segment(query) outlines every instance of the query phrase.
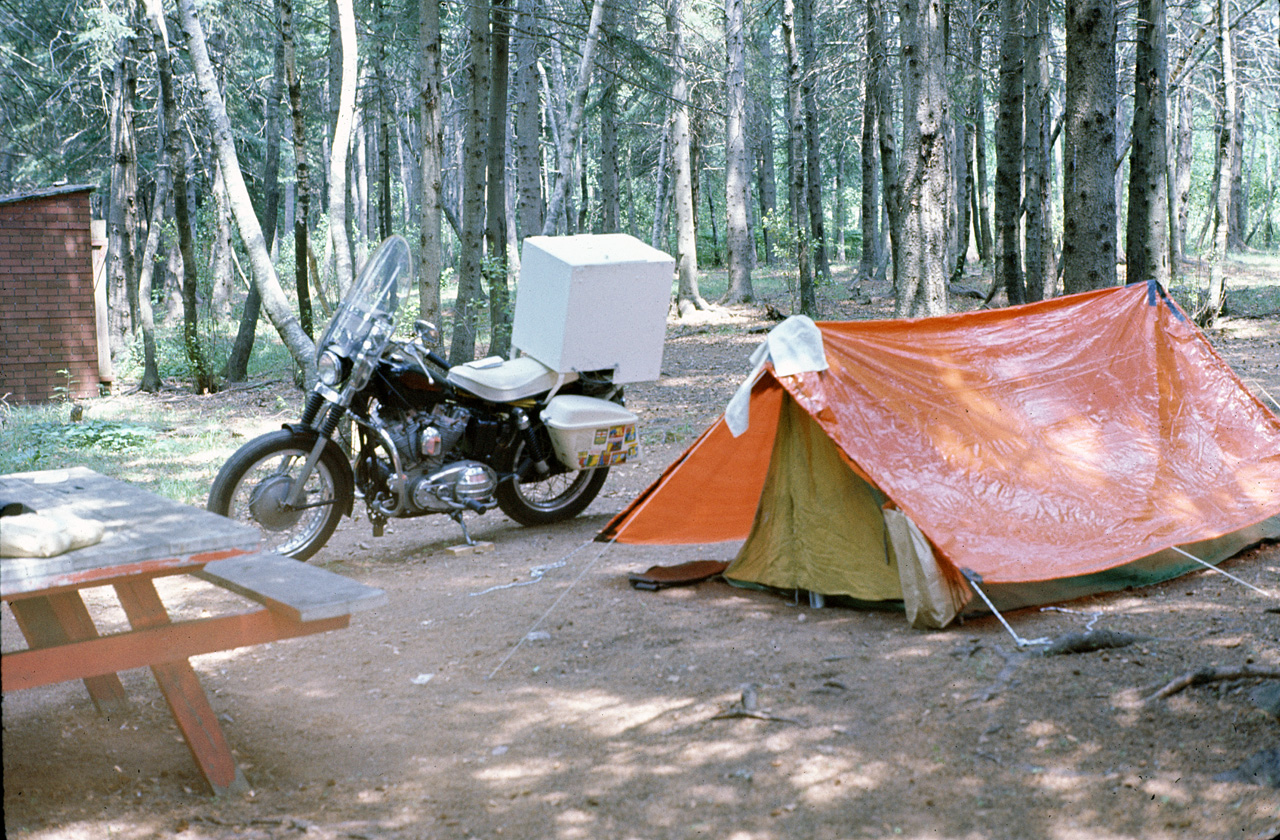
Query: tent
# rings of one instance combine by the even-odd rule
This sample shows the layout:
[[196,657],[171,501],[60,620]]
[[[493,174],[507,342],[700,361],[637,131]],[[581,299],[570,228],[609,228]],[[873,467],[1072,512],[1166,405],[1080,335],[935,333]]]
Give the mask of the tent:
[[998,610],[1064,600],[1095,592],[1158,582],[1220,561],[1261,540],[1280,537],[1280,419],[1258,401],[1155,282],[1095,291],[1022,306],[921,319],[859,322],[784,322],[758,351],[761,361],[733,405],[597,537],[635,545],[745,541],[724,575],[733,582],[877,601],[903,600],[916,626],[943,626],[962,609],[980,607],[974,588]]

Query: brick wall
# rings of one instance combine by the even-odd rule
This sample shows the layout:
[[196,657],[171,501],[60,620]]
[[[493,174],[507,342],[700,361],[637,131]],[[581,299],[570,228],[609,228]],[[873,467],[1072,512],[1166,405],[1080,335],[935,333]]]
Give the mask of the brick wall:
[[72,396],[95,396],[99,390],[99,378],[91,238],[90,187],[64,187],[25,195],[0,198],[0,396],[12,404],[45,402],[60,395],[60,389],[70,387]]

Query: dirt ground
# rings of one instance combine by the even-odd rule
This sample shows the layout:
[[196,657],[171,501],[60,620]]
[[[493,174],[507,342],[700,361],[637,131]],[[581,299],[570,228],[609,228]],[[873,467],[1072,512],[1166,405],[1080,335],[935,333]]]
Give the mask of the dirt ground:
[[[933,633],[911,630],[900,612],[820,608],[716,581],[653,593],[632,590],[625,575],[653,564],[732,556],[735,546],[646,549],[592,543],[591,538],[717,414],[749,367],[745,359],[767,325],[756,309],[723,311],[671,326],[661,381],[627,390],[650,442],[642,466],[614,470],[600,498],[577,521],[543,530],[522,529],[496,511],[472,521],[475,537],[494,543],[488,553],[454,556],[457,528],[443,517],[398,522],[376,540],[364,520],[348,520],[313,562],[387,591],[389,604],[355,616],[349,629],[193,660],[252,789],[243,796],[211,798],[146,670],[123,674],[135,707],[123,716],[101,717],[78,682],[4,696],[4,823],[7,837],[46,840],[173,838],[525,838],[651,840],[662,838],[904,838],[1103,840],[1162,838],[1269,840],[1280,835],[1280,789],[1223,777],[1263,748],[1280,747],[1280,724],[1253,699],[1276,681],[1228,681],[1193,687],[1159,700],[1148,697],[1179,675],[1207,666],[1280,670],[1280,603],[1208,571],[1143,590],[1116,593],[1008,617],[1023,637],[1059,636],[1092,626],[1146,637],[1130,647],[1051,658],[1022,654],[995,618],[985,618]],[[1280,396],[1280,319],[1232,323],[1214,339],[1252,389]],[[163,581],[162,596],[181,617],[225,609],[230,595],[180,577]],[[1223,565],[1234,576],[1280,593],[1280,546],[1248,551]],[[245,401],[246,428],[276,409],[256,390],[201,398]],[[107,590],[89,591],[108,628],[125,620]],[[7,609],[2,630],[6,651],[21,642]],[[742,715],[744,694],[756,698],[754,717]],[[174,410],[200,410],[194,398]]]

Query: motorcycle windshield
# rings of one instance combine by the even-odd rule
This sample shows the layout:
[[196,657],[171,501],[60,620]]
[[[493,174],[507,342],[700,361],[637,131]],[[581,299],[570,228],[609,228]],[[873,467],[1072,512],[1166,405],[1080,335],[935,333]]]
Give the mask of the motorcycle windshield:
[[317,353],[331,349],[339,355],[350,358],[377,324],[383,322],[390,326],[403,294],[412,289],[411,255],[407,242],[400,235],[386,239],[368,261],[337,309],[317,346]]

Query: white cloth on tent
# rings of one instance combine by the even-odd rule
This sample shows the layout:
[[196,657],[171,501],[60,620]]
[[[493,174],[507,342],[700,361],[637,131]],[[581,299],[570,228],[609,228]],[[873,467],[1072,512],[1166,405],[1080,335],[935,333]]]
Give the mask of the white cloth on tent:
[[750,392],[763,371],[765,363],[772,361],[777,376],[788,376],[809,371],[822,371],[829,367],[825,357],[822,334],[812,319],[802,314],[788,318],[769,332],[766,338],[749,357],[754,366],[752,373],[743,383],[730,401],[725,412],[725,419],[731,433],[737,438],[748,429]]

